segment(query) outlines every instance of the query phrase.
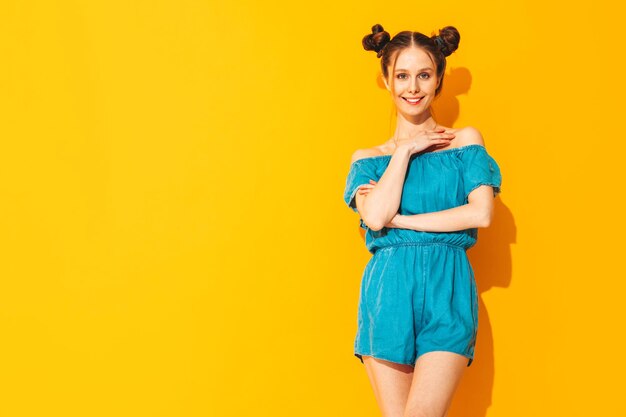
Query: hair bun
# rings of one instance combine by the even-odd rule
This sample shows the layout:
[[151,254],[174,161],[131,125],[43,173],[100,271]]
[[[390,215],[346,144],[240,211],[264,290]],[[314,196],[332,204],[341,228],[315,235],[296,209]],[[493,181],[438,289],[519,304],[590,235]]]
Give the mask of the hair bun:
[[377,52],[377,57],[380,57],[382,55],[382,51],[385,45],[389,42],[391,38],[389,33],[384,30],[383,26],[379,24],[375,24],[371,29],[372,33],[369,34],[363,37],[362,42],[363,48],[368,51],[371,50]]
[[460,40],[460,35],[458,31],[455,27],[451,26],[447,26],[439,30],[439,35],[431,37],[431,38],[445,57],[451,55],[458,47]]

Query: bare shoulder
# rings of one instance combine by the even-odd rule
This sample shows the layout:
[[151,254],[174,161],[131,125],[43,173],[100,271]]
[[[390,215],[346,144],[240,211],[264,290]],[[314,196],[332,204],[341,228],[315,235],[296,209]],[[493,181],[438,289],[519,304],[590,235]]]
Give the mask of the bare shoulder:
[[351,159],[351,163],[353,163],[358,160],[375,156],[383,155],[383,153],[380,149],[376,148],[366,148],[362,149],[357,149],[352,155]]
[[455,132],[458,146],[465,146],[475,144],[485,146],[484,139],[480,131],[476,128],[472,126],[466,126],[466,127],[459,129]]

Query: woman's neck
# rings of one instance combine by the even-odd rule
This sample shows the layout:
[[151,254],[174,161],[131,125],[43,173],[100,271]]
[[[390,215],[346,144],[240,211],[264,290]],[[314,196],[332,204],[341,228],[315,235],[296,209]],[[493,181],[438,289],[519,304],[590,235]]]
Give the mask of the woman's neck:
[[420,132],[427,130],[431,130],[435,128],[437,124],[430,113],[430,112],[424,117],[418,120],[413,121],[405,119],[402,115],[398,115],[396,127],[392,140],[401,140],[409,138]]

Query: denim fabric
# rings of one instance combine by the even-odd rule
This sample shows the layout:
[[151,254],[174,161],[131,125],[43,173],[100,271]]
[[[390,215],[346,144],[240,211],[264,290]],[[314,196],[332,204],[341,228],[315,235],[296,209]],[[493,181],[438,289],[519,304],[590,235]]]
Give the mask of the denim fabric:
[[[372,232],[361,219],[360,226],[366,230],[366,247],[373,255],[366,266],[361,283],[354,353],[362,362],[361,355],[369,355],[394,362],[413,365],[420,355],[429,351],[440,350],[455,352],[468,357],[468,367],[473,361],[478,325],[478,297],[473,271],[465,251],[477,242],[477,228],[448,232],[424,232],[407,229],[386,228]],[[409,160],[399,210],[399,214],[408,215],[438,211],[466,204],[471,191],[483,184],[493,186],[494,198],[501,190],[501,173],[498,165],[482,145],[472,145],[412,155]],[[355,195],[360,185],[369,183],[369,179],[380,180],[391,158],[391,154],[362,158],[352,163],[347,178],[344,196],[345,203],[356,212]]]

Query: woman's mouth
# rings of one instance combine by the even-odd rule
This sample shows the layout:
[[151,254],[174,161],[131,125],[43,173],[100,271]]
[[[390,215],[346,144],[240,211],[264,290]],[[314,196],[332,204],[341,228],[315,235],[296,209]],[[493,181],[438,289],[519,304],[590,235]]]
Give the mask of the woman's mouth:
[[424,97],[417,98],[411,99],[404,97],[402,97],[406,102],[412,105],[416,105],[420,103]]

